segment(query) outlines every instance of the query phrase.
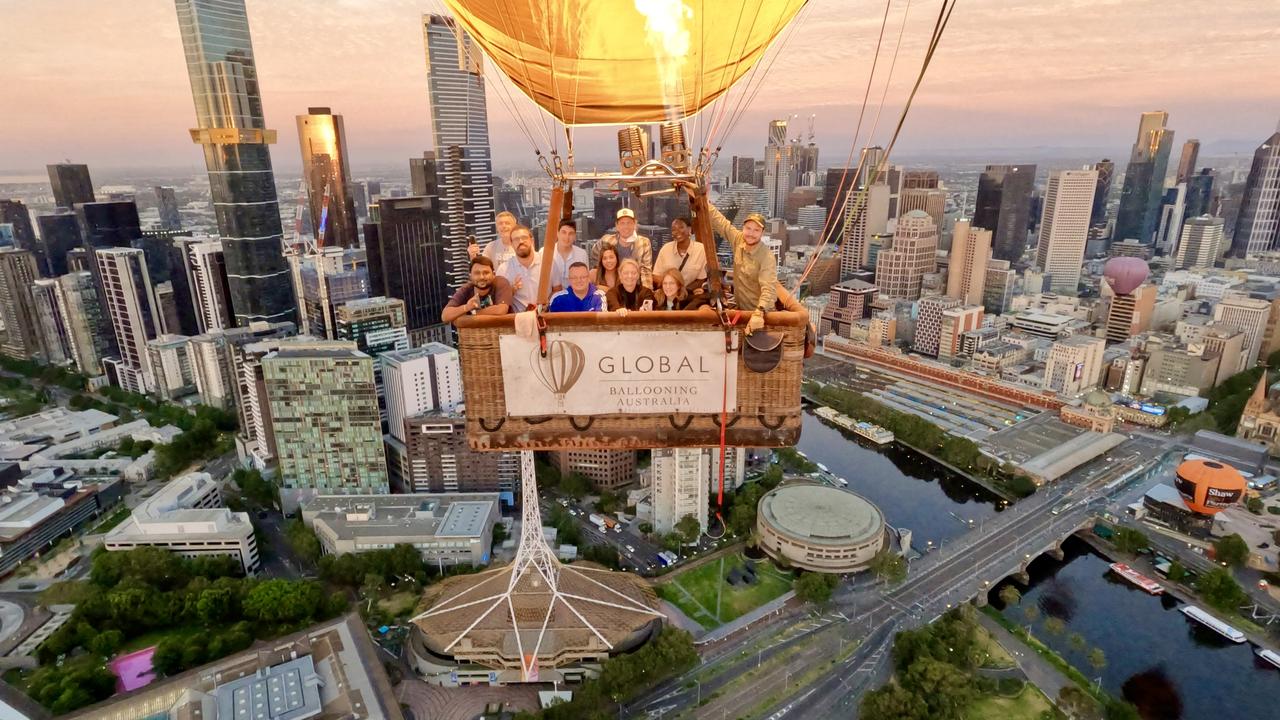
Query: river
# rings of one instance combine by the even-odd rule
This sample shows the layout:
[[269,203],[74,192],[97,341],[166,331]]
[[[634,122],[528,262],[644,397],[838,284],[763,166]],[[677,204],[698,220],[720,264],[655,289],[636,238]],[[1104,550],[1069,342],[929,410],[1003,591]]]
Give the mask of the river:
[[[1233,644],[1178,612],[1180,602],[1171,597],[1152,596],[1115,577],[1108,569],[1109,563],[1082,541],[1072,538],[1064,545],[1065,561],[1056,561],[1045,555],[1030,566],[1031,585],[1024,590],[1020,606],[1004,609],[1007,618],[1025,626],[1028,622],[1024,607],[1034,605],[1038,611],[1032,625],[1034,634],[1090,677],[1100,676],[1105,689],[1135,704],[1145,720],[1259,719],[1280,717],[1280,671],[1254,657],[1250,644]],[[1073,646],[1069,639],[1074,632],[1082,636],[1089,647],[1102,648],[1107,664],[1100,672],[1090,668],[1086,651]],[[1066,630],[1057,636],[1046,630],[1045,619],[1053,616],[1065,622]],[[992,603],[999,607],[998,588],[991,592]]]
[[925,548],[930,540],[936,545],[952,539],[966,531],[969,520],[976,524],[992,517],[1000,508],[1001,499],[986,489],[942,467],[913,451],[896,444],[877,447],[851,433],[828,425],[806,409],[798,448],[813,461],[823,464],[834,474],[847,480],[849,489],[862,495],[879,507],[891,526],[912,530],[913,546],[918,550]]

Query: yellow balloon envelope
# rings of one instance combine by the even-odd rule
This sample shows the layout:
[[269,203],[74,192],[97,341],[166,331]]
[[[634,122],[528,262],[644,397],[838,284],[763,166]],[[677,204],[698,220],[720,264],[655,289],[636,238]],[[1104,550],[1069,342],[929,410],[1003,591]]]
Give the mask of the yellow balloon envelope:
[[761,58],[774,38],[786,27],[807,0],[445,0],[459,22],[504,73],[537,104],[568,126],[643,123],[679,120],[694,114],[722,95]]

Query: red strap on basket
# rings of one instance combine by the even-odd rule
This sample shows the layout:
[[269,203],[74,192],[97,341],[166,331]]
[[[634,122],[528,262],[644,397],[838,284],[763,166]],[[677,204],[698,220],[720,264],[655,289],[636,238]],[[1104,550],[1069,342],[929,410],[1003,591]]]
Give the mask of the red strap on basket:
[[728,382],[728,366],[729,358],[732,347],[732,336],[733,330],[741,316],[741,310],[735,310],[729,315],[725,333],[724,374],[722,392],[722,406],[720,426],[719,459],[717,507],[723,508],[725,466],[727,442],[727,404]]

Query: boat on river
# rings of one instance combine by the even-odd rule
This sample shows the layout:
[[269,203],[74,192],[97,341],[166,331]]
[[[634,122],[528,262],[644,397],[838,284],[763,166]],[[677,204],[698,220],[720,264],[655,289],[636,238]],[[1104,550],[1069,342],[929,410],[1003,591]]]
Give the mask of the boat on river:
[[1179,609],[1185,615],[1207,627],[1229,640],[1236,643],[1243,643],[1246,639],[1244,633],[1217,618],[1199,607],[1192,605],[1185,605]]
[[815,409],[815,414],[821,418],[854,433],[879,445],[889,444],[895,440],[894,434],[885,428],[866,421],[857,421],[850,417],[826,406]]
[[1164,588],[1159,582],[1140,573],[1131,567],[1124,563],[1115,562],[1110,565],[1110,570],[1120,577],[1137,587],[1152,595],[1159,595],[1164,592]]
[[1280,669],[1280,654],[1272,650],[1263,648],[1255,648],[1255,655],[1279,669]]

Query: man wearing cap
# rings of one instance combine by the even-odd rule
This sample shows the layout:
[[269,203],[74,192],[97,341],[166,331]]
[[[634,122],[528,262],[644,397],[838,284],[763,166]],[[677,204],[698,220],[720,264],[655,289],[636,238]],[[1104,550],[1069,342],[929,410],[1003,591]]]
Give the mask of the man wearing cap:
[[[765,217],[759,213],[751,213],[746,219],[741,230],[737,229],[715,206],[708,202],[711,225],[714,233],[728,240],[733,251],[734,299],[739,310],[753,312],[747,327],[748,333],[763,328],[764,322],[763,312],[773,310],[777,297],[776,291],[777,279],[776,259],[773,253],[762,241],[765,225]],[[696,187],[690,183],[681,183],[692,200],[697,198]]]
[[605,234],[591,249],[590,263],[593,268],[598,266],[601,249],[607,245],[616,248],[619,262],[628,259],[633,259],[640,265],[641,273],[640,283],[646,287],[652,289],[652,274],[653,264],[652,245],[649,238],[636,234],[637,225],[634,211],[629,208],[622,208],[616,214],[616,233]]

